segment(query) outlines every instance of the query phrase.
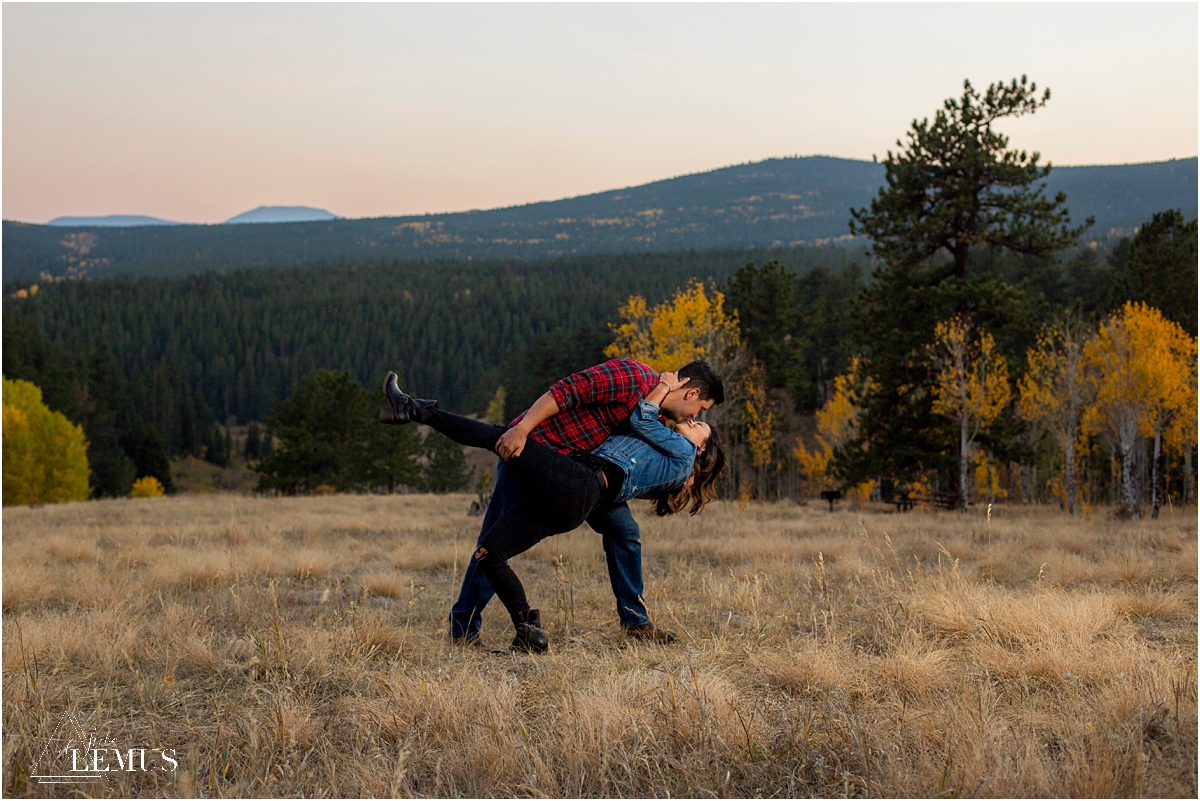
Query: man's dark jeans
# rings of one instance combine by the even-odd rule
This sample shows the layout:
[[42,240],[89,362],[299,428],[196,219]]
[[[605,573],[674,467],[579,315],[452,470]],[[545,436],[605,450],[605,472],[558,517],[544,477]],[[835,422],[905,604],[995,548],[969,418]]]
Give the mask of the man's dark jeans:
[[[639,528],[626,502],[596,508],[586,521],[603,539],[611,585],[616,599],[621,626],[634,627],[650,622],[642,599],[643,582]],[[479,633],[483,609],[493,597],[494,590],[474,560],[469,559],[459,597],[452,608],[450,619],[451,636],[459,637]],[[479,540],[502,514],[524,496],[525,490],[518,476],[501,460],[498,467],[497,480],[481,529]]]

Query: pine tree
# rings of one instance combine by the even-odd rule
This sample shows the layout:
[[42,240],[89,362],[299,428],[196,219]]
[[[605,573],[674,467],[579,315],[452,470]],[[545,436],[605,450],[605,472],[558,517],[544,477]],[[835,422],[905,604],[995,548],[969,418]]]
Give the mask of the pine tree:
[[1040,154],[1008,149],[1008,138],[992,129],[993,122],[1034,113],[1050,100],[1049,88],[1039,98],[1036,86],[1024,77],[1009,84],[991,84],[982,96],[965,80],[961,99],[947,98],[933,120],[913,121],[907,144],[898,140],[899,153],[889,151],[885,160],[886,183],[868,209],[852,209],[851,233],[870,236],[875,254],[890,265],[917,265],[942,252],[952,257],[946,274],[965,279],[971,249],[984,246],[1033,255],[1049,254],[1074,244],[1084,227],[1071,229],[1065,193],[1058,193],[1052,201],[1044,196],[1044,184],[1033,186],[1050,175],[1050,165],[1039,167]]
[[373,404],[362,387],[349,373],[318,369],[307,373],[298,384],[291,397],[273,406],[266,420],[281,442],[278,450],[258,463],[254,468],[260,475],[257,491],[289,494],[306,494],[318,485],[332,486],[338,491],[362,491],[368,488],[370,443],[379,425],[375,416],[377,404]]
[[1169,210],[1153,214],[1153,219],[1142,225],[1137,234],[1127,243],[1117,280],[1119,296],[1142,302],[1161,311],[1164,317],[1179,324],[1193,337],[1197,336],[1197,220],[1185,223],[1181,210]]
[[985,274],[972,274],[967,270],[973,255],[1004,251],[1043,258],[1076,242],[1082,227],[1072,228],[1062,192],[1050,200],[1042,194],[1050,166],[1039,167],[1040,155],[1008,149],[1008,139],[991,128],[997,121],[1033,113],[1049,101],[1049,89],[1041,94],[1024,78],[992,85],[981,95],[966,81],[961,99],[948,98],[932,120],[914,121],[901,150],[885,158],[886,184],[869,208],[852,210],[851,232],[872,237],[874,254],[884,261],[854,307],[855,339],[871,370],[872,389],[864,400],[858,435],[860,447],[848,448],[838,455],[836,470],[854,482],[882,475],[903,481],[915,480],[928,470],[948,473],[957,484],[962,472],[953,470],[961,437],[934,411],[933,374],[929,351],[938,323],[962,314],[995,336],[1000,353],[1021,354],[1030,346],[1036,324],[1046,315],[1044,299]]
[[205,451],[205,459],[212,464],[223,468],[228,466],[230,462],[230,443],[227,432],[220,426],[213,424],[210,430]]
[[262,430],[257,422],[250,422],[247,428],[247,435],[244,450],[244,457],[248,462],[260,458],[262,446]]
[[170,465],[162,439],[156,427],[146,420],[134,421],[135,428],[120,441],[121,447],[130,457],[139,476],[149,476],[156,479],[165,492],[173,493],[175,489],[171,476]]
[[743,266],[726,285],[725,292],[730,308],[736,313],[741,336],[755,359],[763,367],[765,386],[783,388],[794,401],[798,404],[809,390],[811,379],[805,365],[809,343],[806,335],[804,310],[801,305],[801,283],[796,275],[786,270],[774,260],[759,268],[752,263]]
[[420,443],[414,426],[384,426],[376,424],[366,431],[370,436],[365,448],[365,463],[363,471],[363,481],[368,489],[385,488],[390,494],[403,485],[419,490],[425,486],[421,467],[416,460],[421,454]]

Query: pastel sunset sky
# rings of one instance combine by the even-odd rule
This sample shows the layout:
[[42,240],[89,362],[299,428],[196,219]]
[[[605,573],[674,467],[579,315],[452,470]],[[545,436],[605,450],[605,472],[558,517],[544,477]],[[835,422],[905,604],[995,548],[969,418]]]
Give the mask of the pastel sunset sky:
[[308,205],[354,218],[489,208],[601,191],[773,156],[822,154],[861,159],[885,155],[915,117],[928,117],[969,78],[977,87],[1022,75],[1052,90],[1052,100],[1038,115],[1000,125],[1015,147],[1039,151],[1055,165],[1110,164],[1192,157],[1197,153],[1197,4],[792,4],[788,5],[430,4],[3,4],[3,217],[39,223],[60,215],[143,214],[188,222],[217,222],[258,205]]

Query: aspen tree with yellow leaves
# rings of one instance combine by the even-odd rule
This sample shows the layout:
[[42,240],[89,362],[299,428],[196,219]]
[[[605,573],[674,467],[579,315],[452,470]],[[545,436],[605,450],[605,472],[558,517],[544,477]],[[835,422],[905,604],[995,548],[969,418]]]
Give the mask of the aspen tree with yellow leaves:
[[1067,315],[1062,320],[1044,327],[1035,346],[1027,352],[1027,371],[1019,383],[1018,414],[1029,424],[1049,429],[1058,441],[1064,452],[1065,490],[1068,514],[1074,516],[1076,496],[1075,475],[1076,447],[1082,414],[1091,397],[1091,386],[1085,377],[1083,350],[1088,333],[1078,316]]
[[1095,390],[1095,401],[1084,416],[1084,428],[1095,433],[1109,433],[1118,447],[1121,478],[1120,505],[1123,513],[1134,519],[1140,519],[1140,494],[1135,466],[1135,450],[1140,436],[1153,437],[1152,504],[1159,503],[1157,483],[1162,436],[1185,411],[1185,407],[1194,396],[1196,341],[1174,323],[1165,319],[1159,311],[1142,303],[1132,301],[1102,322],[1097,335],[1084,346],[1088,377]]
[[649,309],[643,296],[632,296],[619,310],[622,323],[609,325],[617,336],[604,352],[609,358],[628,357],[643,362],[658,371],[676,370],[691,361],[706,360],[728,385],[733,385],[731,372],[736,362],[740,336],[736,312],[726,313],[724,294],[715,290],[710,293],[701,282],[693,281],[687,288],[679,291],[669,300]]
[[796,438],[793,452],[802,473],[811,482],[826,489],[830,479],[829,471],[834,455],[834,450],[852,440],[857,432],[862,399],[872,386],[868,374],[867,364],[861,357],[855,356],[851,361],[846,373],[836,377],[834,381],[834,393],[816,415],[818,448],[810,452],[800,437]]
[[1195,489],[1195,475],[1193,467],[1193,458],[1197,443],[1197,362],[1195,354],[1196,339],[1193,339],[1193,354],[1189,364],[1190,375],[1184,379],[1185,391],[1181,414],[1177,415],[1173,423],[1166,431],[1165,442],[1167,448],[1181,452],[1184,470],[1183,489],[1181,499],[1184,505],[1194,504],[1196,500]]
[[164,489],[156,477],[152,476],[145,476],[136,480],[133,484],[131,492],[131,498],[155,498],[164,496]]
[[1185,411],[1189,403],[1194,410],[1194,383],[1191,378],[1196,360],[1196,340],[1187,334],[1180,325],[1165,318],[1159,310],[1138,302],[1129,302],[1123,311],[1125,322],[1142,354],[1149,389],[1148,404],[1140,424],[1140,435],[1153,439],[1153,453],[1151,465],[1151,501],[1152,517],[1157,518],[1161,500],[1159,481],[1163,439],[1165,433]]
[[508,422],[505,416],[507,393],[504,386],[500,384],[489,403],[484,418],[487,422],[499,425],[504,425]]
[[87,444],[81,427],[73,424],[61,413],[52,411],[43,403],[41,389],[30,382],[5,378],[3,382],[3,505],[54,503],[88,499],[89,493],[89,469],[86,452]]
[[932,411],[955,422],[959,429],[959,488],[962,513],[968,510],[968,472],[971,446],[980,429],[998,416],[1011,397],[1007,363],[996,347],[993,336],[982,331],[972,340],[972,324],[962,315],[935,325],[935,341],[929,348],[931,363],[936,372],[933,392]]
[[746,399],[745,406],[747,425],[747,441],[751,465],[755,471],[758,487],[758,498],[765,499],[767,491],[767,480],[772,462],[774,439],[774,416],[770,409],[768,396],[761,366],[756,362],[746,371],[745,388]]
[[[603,351],[608,358],[633,358],[659,371],[674,371],[692,361],[705,360],[722,378],[726,389],[725,402],[707,412],[704,417],[723,431],[728,452],[737,453],[739,429],[746,421],[748,409],[743,399],[747,386],[745,373],[752,361],[741,341],[737,311],[726,309],[724,293],[714,289],[710,290],[701,282],[693,280],[669,299],[651,308],[643,296],[631,296],[619,310],[621,322],[608,324],[616,339]],[[738,459],[729,459],[724,485],[735,488],[740,487],[740,465]],[[756,436],[769,429],[773,421],[760,417],[752,426]],[[764,403],[754,406],[759,415],[770,414]],[[757,445],[760,455],[765,444],[758,440]]]

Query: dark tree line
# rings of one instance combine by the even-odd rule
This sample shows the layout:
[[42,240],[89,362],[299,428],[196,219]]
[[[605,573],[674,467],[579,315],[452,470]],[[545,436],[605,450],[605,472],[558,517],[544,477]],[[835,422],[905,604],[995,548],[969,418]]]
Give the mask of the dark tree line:
[[267,420],[279,443],[274,452],[253,466],[260,475],[257,491],[290,495],[311,493],[322,485],[339,492],[395,491],[403,486],[435,492],[465,491],[468,479],[462,448],[432,430],[422,439],[415,425],[385,426],[378,423],[378,411],[383,402],[381,392],[367,390],[346,371],[314,370],[303,377],[290,397],[273,405]]
[[48,343],[30,318],[6,312],[3,327],[3,374],[8,378],[29,380],[41,388],[46,405],[82,427],[87,441],[93,497],[127,497],[134,481],[141,476],[155,476],[167,491],[173,491],[168,459],[183,455],[209,456],[214,462],[228,461],[228,434],[217,426],[197,389],[188,383],[175,365],[159,362],[129,378],[107,343],[101,342],[89,347],[82,338],[72,336]]
[[[460,262],[414,263],[287,270],[267,269],[175,279],[127,279],[58,282],[42,285],[35,296],[5,299],[5,315],[26,315],[47,341],[65,341],[68,335],[109,346],[126,376],[139,376],[161,363],[172,365],[187,385],[198,390],[216,420],[263,421],[272,403],[287,397],[303,376],[315,368],[346,370],[368,386],[392,368],[422,394],[442,399],[451,408],[482,412],[495,389],[513,373],[506,362],[544,334],[572,333],[588,327],[603,337],[619,305],[634,293],[661,300],[692,278],[724,280],[746,261],[744,251],[711,251],[568,259],[559,261],[473,264]],[[786,252],[788,264],[801,271],[820,261],[839,267],[857,256],[855,252],[830,248],[812,248]]]

